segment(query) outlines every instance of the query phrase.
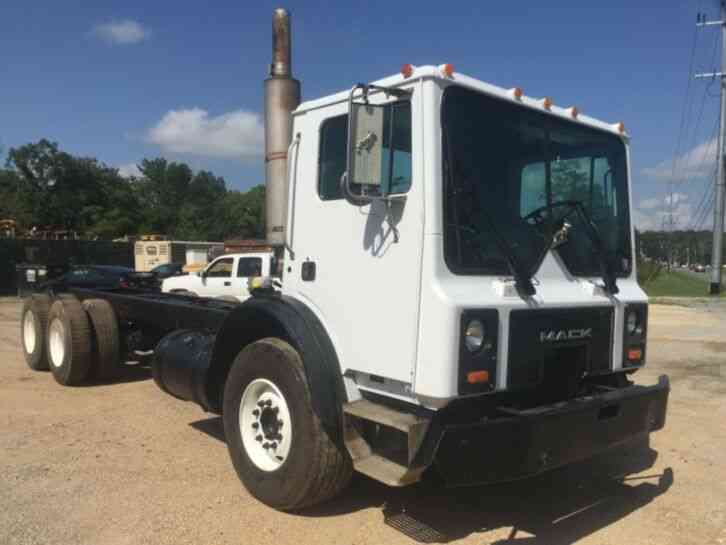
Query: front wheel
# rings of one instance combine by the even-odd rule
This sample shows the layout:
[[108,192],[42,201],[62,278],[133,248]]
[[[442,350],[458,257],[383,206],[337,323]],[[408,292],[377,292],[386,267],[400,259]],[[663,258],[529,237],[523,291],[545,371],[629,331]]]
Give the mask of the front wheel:
[[283,510],[296,510],[326,501],[341,492],[352,476],[352,464],[344,446],[333,443],[312,408],[310,390],[300,356],[290,344],[278,338],[266,338],[251,344],[239,353],[230,371],[225,385],[223,415],[225,434],[232,462],[242,482],[252,495],[269,506]]

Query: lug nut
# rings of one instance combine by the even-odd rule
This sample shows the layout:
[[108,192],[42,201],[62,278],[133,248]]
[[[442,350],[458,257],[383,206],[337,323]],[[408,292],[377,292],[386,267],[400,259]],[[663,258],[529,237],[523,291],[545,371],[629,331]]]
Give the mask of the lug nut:
[[266,401],[266,406],[269,407],[271,407],[272,403],[271,399]]
[[262,435],[258,435],[255,437],[256,441],[261,442],[263,438],[263,436]]
[[279,413],[279,408],[277,407],[273,407],[275,408],[272,408],[273,413],[276,415]]
[[277,443],[274,442],[270,444],[270,446],[272,449],[276,449],[277,447]]
[[253,416],[258,417],[260,415],[260,411],[257,409],[256,409],[252,411]]
[[259,401],[257,404],[258,407],[263,408],[266,406],[266,402],[264,401]]
[[258,429],[259,425],[259,423],[255,422],[251,424],[253,429]]
[[266,442],[266,443],[263,444],[263,448],[266,449],[266,450],[270,448],[271,444]]

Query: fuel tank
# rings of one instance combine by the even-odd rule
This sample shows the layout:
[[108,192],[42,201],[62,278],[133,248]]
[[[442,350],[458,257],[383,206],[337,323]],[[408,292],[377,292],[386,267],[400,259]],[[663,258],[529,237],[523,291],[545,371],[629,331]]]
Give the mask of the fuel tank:
[[195,402],[207,411],[211,410],[206,390],[206,374],[210,364],[215,338],[214,334],[198,330],[182,329],[174,331],[163,337],[156,347],[152,367],[152,375],[155,382],[160,389],[170,395],[182,400]]

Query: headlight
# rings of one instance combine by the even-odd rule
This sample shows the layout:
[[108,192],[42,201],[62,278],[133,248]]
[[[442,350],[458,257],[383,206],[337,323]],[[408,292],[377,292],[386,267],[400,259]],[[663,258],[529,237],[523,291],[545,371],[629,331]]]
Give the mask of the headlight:
[[627,334],[632,335],[638,335],[642,334],[642,326],[639,315],[636,311],[630,310],[627,316],[626,323]]
[[482,322],[476,319],[469,322],[465,331],[465,337],[464,339],[466,348],[471,352],[475,352],[481,348],[483,343],[486,331]]

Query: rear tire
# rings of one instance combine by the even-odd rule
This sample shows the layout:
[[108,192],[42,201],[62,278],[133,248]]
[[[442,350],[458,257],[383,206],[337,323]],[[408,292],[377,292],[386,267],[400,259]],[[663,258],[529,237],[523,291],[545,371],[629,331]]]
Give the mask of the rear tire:
[[118,377],[121,369],[120,362],[120,340],[118,322],[113,307],[108,301],[101,299],[89,299],[82,302],[83,308],[87,313],[91,323],[93,337],[95,341],[91,369],[91,374],[95,377],[102,380],[108,380]]
[[28,366],[35,371],[48,371],[49,367],[45,342],[48,315],[52,300],[47,294],[34,294],[24,300],[21,316],[21,342],[25,359]]
[[65,296],[53,302],[48,317],[48,326],[46,336],[46,348],[51,370],[56,381],[61,384],[69,386],[81,384],[88,377],[91,367],[92,356],[91,325],[87,315],[81,304],[75,297]]
[[331,441],[312,407],[310,390],[300,356],[290,344],[278,338],[266,338],[250,344],[238,354],[227,378],[224,394],[223,415],[225,434],[231,459],[240,479],[253,496],[271,507],[282,510],[297,510],[329,500],[340,493],[349,482],[352,475],[352,464],[346,448]]

